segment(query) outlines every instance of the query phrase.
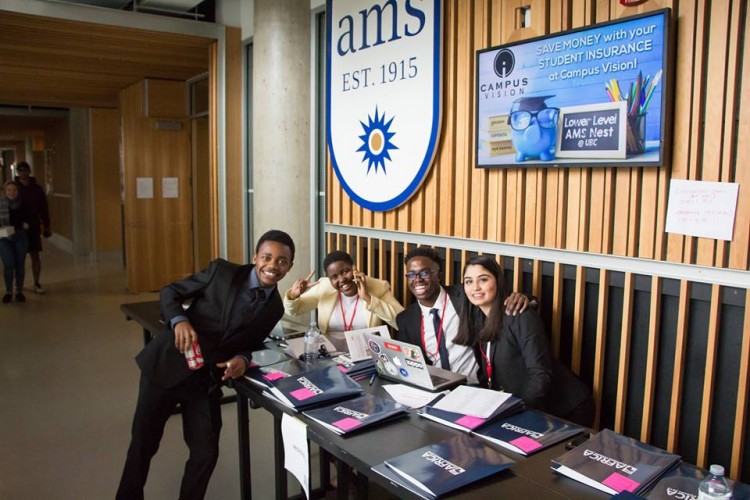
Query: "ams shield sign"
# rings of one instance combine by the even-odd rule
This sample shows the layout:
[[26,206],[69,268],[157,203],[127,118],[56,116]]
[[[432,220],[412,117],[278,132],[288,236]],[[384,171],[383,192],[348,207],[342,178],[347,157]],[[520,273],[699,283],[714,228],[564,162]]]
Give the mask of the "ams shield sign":
[[439,134],[441,114],[441,44],[442,0],[327,0],[327,141],[334,171],[347,194],[359,205],[372,211],[385,211],[398,207],[416,192],[426,175],[434,155]]

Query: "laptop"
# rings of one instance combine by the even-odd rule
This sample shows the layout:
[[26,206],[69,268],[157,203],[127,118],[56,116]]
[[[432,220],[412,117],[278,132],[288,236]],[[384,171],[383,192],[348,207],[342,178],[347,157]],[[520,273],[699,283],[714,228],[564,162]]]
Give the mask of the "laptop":
[[387,379],[416,386],[431,391],[439,391],[446,390],[466,382],[466,376],[427,364],[419,347],[411,344],[370,334],[364,333],[371,356],[375,362],[379,375]]

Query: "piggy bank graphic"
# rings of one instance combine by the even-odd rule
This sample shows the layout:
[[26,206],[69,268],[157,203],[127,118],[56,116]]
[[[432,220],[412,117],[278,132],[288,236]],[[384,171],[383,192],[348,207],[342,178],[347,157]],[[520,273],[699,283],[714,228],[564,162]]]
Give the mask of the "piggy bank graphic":
[[559,108],[548,107],[544,101],[555,96],[538,96],[534,97],[523,97],[516,100],[512,105],[508,119],[508,123],[512,129],[511,137],[513,146],[516,151],[516,162],[523,162],[531,158],[537,158],[542,161],[549,161],[555,159],[555,146]]

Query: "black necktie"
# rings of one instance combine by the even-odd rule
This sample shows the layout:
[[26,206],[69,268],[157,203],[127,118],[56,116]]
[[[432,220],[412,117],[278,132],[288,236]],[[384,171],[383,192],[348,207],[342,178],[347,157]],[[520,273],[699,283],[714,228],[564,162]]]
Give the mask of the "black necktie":
[[265,298],[265,292],[261,287],[251,289],[245,288],[236,297],[233,305],[229,322],[230,326],[226,332],[230,334],[243,324],[247,318],[254,316],[255,312],[262,303]]
[[440,335],[441,321],[438,309],[434,308],[430,312],[433,317],[433,323],[436,339],[439,343],[438,347],[439,351],[441,367],[446,370],[450,370],[450,364],[449,357],[446,345],[445,334]]

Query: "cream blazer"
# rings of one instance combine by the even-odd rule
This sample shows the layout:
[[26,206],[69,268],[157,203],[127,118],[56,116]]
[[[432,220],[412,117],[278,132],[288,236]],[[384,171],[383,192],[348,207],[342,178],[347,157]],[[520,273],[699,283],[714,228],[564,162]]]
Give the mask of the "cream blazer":
[[[327,334],[330,320],[336,309],[338,302],[338,291],[334,289],[328,278],[322,277],[318,284],[308,290],[295,300],[289,298],[290,289],[284,294],[283,299],[285,311],[288,315],[295,316],[303,314],[317,308],[318,312],[318,327],[322,333]],[[366,283],[371,296],[370,304],[366,306],[368,327],[379,326],[386,323],[397,330],[396,317],[404,308],[393,295],[388,282],[367,276]]]

